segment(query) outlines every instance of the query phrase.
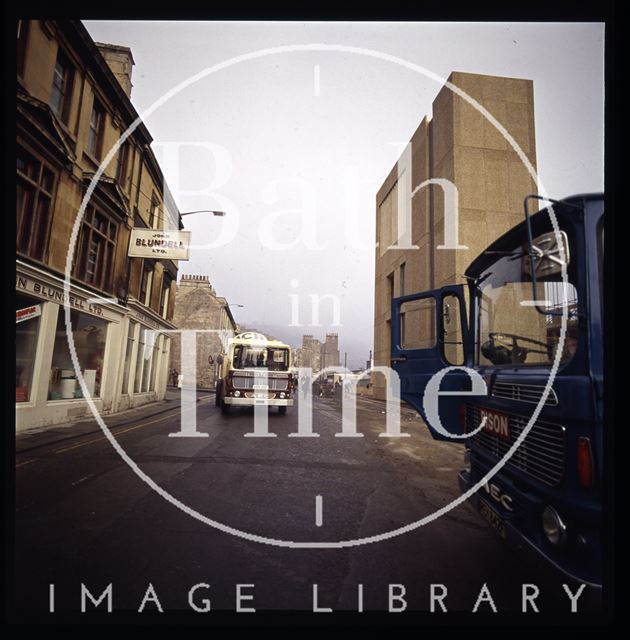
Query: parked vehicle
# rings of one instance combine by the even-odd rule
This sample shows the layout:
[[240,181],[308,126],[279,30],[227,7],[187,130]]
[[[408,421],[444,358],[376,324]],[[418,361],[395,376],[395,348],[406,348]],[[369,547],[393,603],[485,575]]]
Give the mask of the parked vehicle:
[[[462,493],[481,483],[470,500],[501,537],[581,583],[599,587],[602,582],[602,487],[604,463],[603,368],[603,307],[604,195],[589,193],[551,202],[559,229],[554,230],[547,208],[530,217],[528,207],[535,195],[525,199],[525,220],[494,242],[471,263],[465,274],[466,284],[396,298],[392,302],[392,366],[401,378],[401,398],[421,412],[434,437],[445,440],[423,397],[428,381],[446,367],[460,366],[445,373],[438,390],[454,394],[438,397],[441,426],[451,434],[475,433],[465,440],[465,468],[458,474]],[[431,322],[422,326],[429,335],[429,323],[435,330],[435,343],[428,334],[423,348],[408,348],[404,333],[409,331],[413,306],[432,310]],[[478,374],[485,383],[484,395],[473,393],[473,374]],[[499,465],[531,422],[531,428],[504,465]]]

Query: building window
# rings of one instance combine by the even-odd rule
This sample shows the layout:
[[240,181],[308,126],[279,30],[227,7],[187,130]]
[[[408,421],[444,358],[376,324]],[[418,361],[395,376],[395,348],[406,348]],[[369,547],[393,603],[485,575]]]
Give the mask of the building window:
[[53,72],[53,76],[51,92],[51,106],[56,115],[64,122],[68,122],[73,79],[73,70],[68,60],[61,50],[59,50]]
[[145,261],[143,268],[140,285],[139,298],[140,302],[146,306],[150,306],[153,280],[153,264]]
[[121,394],[128,394],[130,367],[133,350],[134,340],[134,335],[136,323],[130,320],[129,323],[126,347],[125,356],[123,364],[123,377],[121,389]]
[[30,398],[35,359],[39,330],[42,305],[40,300],[28,297],[20,294],[16,294],[16,329],[15,336],[16,358],[16,402],[28,402]]
[[[108,324],[105,320],[82,313],[76,310],[71,310],[71,317],[72,333],[78,361],[85,384],[91,396],[100,397],[105,348]],[[82,390],[78,382],[70,355],[67,334],[65,308],[60,306],[58,312],[57,324],[50,377],[48,399],[53,400],[79,398],[83,397]]]
[[153,196],[151,203],[149,218],[149,227],[153,229],[159,229],[160,226],[159,221],[159,201]]
[[387,276],[387,299],[386,303],[389,309],[391,306],[391,301],[394,297],[394,273],[392,273]]
[[160,300],[160,308],[159,312],[162,318],[166,318],[167,317],[169,301],[171,284],[171,278],[164,273],[161,295]]
[[29,22],[28,20],[17,20],[17,71],[19,75],[23,75],[27,41],[28,36]]
[[127,175],[128,171],[128,165],[129,147],[128,143],[123,143],[119,148],[117,157],[116,178],[122,189],[126,192],[128,191]]
[[99,160],[102,148],[102,141],[104,126],[105,113],[103,108],[95,97],[90,118],[87,146],[87,152]]
[[17,251],[39,260],[43,260],[48,240],[53,197],[57,176],[49,167],[22,148],[18,146],[17,153],[17,223],[16,246]]
[[406,263],[402,263],[400,266],[399,277],[400,275],[399,284],[399,295],[404,297],[405,293],[405,271]]
[[109,292],[113,290],[114,282],[112,277],[114,253],[117,233],[117,223],[113,221],[106,215],[90,204],[86,210],[79,238],[78,247],[75,256],[74,275],[82,281],[95,287]]

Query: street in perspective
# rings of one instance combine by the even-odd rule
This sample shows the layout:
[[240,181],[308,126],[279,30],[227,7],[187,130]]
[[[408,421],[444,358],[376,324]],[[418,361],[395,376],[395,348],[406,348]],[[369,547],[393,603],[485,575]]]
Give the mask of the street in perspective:
[[581,621],[609,612],[611,537],[606,525],[607,441],[604,430],[604,316],[603,23],[142,22],[77,20],[17,20],[16,366],[13,566],[9,568],[8,616],[16,622],[97,622],[185,615],[212,626],[214,613],[242,620],[271,612],[279,622],[297,612],[308,620],[360,620],[444,622],[463,614]]

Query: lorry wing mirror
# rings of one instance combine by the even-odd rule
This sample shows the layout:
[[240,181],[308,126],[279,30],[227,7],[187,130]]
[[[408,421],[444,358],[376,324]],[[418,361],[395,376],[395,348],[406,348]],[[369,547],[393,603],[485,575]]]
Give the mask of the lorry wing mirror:
[[[567,266],[570,260],[568,238],[566,232],[560,230],[559,235],[560,242],[558,242],[558,234],[551,232],[543,234],[533,240],[531,250],[528,246],[523,261],[523,272],[528,275],[532,276],[532,265],[536,276],[541,277],[561,273],[563,265]],[[532,261],[532,248],[534,254],[534,258]]]
[[559,243],[555,232],[543,234],[534,241],[532,231],[529,207],[529,200],[539,200],[566,207],[566,206],[581,209],[578,205],[569,204],[534,194],[530,194],[524,198],[524,208],[527,237],[526,255],[523,259],[523,271],[531,276],[533,305],[537,312],[550,316],[561,316],[562,312],[543,308],[538,304],[537,291],[537,276],[543,277],[561,271],[563,264],[567,265],[569,261],[568,239],[565,232],[560,232],[561,239]]
[[216,359],[216,361],[218,365],[222,365],[224,360],[222,355],[218,355]]

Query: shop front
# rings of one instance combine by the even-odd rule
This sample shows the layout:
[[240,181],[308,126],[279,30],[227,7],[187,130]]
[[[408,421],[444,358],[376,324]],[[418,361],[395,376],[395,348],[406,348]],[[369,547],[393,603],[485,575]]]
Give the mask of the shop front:
[[[113,300],[100,298],[94,293],[73,284],[68,295],[64,291],[64,280],[54,274],[18,260],[16,266],[16,431],[70,422],[92,416],[85,394],[92,398],[95,407],[102,415],[162,399],[166,389],[170,338],[162,332],[174,327],[155,314],[142,313],[140,309],[122,306]],[[78,379],[69,348],[64,304],[68,304],[76,356],[85,387],[85,393]]]
[[123,410],[151,402],[163,399],[166,391],[171,338],[169,334],[175,327],[137,302],[129,300],[129,309],[124,328],[125,340],[120,370],[120,389],[115,410]]

